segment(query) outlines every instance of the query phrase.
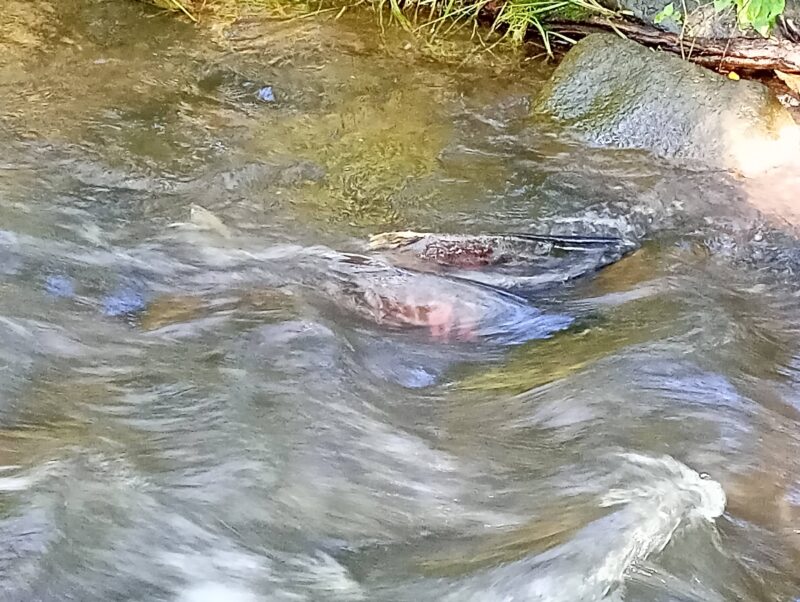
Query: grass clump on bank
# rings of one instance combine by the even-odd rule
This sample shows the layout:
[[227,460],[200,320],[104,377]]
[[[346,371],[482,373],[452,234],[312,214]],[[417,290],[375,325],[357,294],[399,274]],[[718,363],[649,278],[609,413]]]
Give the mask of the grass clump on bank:
[[140,0],[146,3],[174,12],[181,13],[195,22],[208,18],[225,21],[235,19],[248,12],[266,13],[271,16],[288,18],[300,14],[308,14],[311,9],[309,5],[304,2],[295,0]]
[[530,32],[536,32],[541,38],[548,53],[551,53],[550,38],[555,37],[571,41],[547,28],[548,19],[574,19],[593,14],[615,14],[596,0],[310,0],[306,1],[290,0],[143,0],[162,8],[182,13],[196,22],[208,15],[215,19],[235,18],[245,12],[266,12],[272,16],[289,18],[327,12],[340,12],[360,6],[372,8],[377,14],[382,26],[389,19],[408,30],[432,36],[464,27],[475,27],[480,21],[490,24],[489,34],[497,34],[499,39],[509,40],[515,44],[520,44]]
[[[547,23],[554,20],[579,21],[591,15],[621,16],[603,4],[603,0],[142,0],[160,7],[182,13],[195,22],[208,13],[218,20],[233,20],[244,12],[267,13],[271,16],[288,18],[330,12],[338,13],[357,6],[370,6],[378,15],[382,27],[386,17],[410,31],[425,31],[429,36],[463,27],[475,27],[480,21],[490,25],[489,32],[518,45],[531,33],[539,34],[548,54],[552,54],[551,37],[572,43],[574,41],[548,28]],[[734,10],[739,28],[744,31],[751,28],[767,38],[785,8],[785,0],[713,0],[714,11],[718,13]],[[674,3],[664,0],[665,5],[655,18],[654,24],[669,16],[681,23],[685,16]]]
[[578,20],[582,17],[594,14],[615,14],[595,0],[363,0],[373,6],[380,15],[388,13],[398,22],[408,29],[425,30],[435,33],[443,27],[447,30],[466,25],[473,25],[481,20],[491,24],[490,32],[495,32],[517,44],[523,41],[529,32],[537,32],[550,53],[550,36],[564,37],[547,29],[547,21],[555,19]]

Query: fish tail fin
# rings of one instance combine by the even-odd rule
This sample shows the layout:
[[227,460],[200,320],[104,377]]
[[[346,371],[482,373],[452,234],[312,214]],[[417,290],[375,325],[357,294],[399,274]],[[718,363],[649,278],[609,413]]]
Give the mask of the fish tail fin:
[[557,248],[567,250],[581,250],[614,247],[625,247],[632,246],[631,242],[619,237],[609,236],[594,236],[572,235],[546,234],[520,233],[512,233],[504,236],[507,236],[530,242],[536,242],[550,244]]

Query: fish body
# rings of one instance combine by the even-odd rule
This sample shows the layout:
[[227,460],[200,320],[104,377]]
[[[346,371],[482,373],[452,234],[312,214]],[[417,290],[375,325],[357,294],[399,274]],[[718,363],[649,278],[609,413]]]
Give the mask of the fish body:
[[336,307],[374,323],[390,328],[423,327],[434,339],[457,341],[485,339],[506,344],[517,344],[532,339],[548,337],[572,324],[575,318],[559,313],[546,313],[534,307],[524,299],[513,294],[477,283],[458,280],[434,274],[409,270],[386,263],[377,258],[354,254],[329,253],[316,283],[312,283],[315,292],[332,301]]
[[406,231],[380,233],[369,238],[368,247],[369,251],[385,253],[387,261],[413,270],[445,272],[452,276],[514,291],[537,289],[566,282],[594,272],[616,261],[637,247],[633,242],[617,237],[513,233],[507,234],[445,234]]

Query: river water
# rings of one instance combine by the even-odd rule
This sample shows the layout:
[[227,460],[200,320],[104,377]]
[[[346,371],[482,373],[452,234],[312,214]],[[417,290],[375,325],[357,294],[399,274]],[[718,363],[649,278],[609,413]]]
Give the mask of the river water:
[[[475,600],[790,601],[800,597],[800,365],[796,239],[766,226],[744,201],[743,187],[732,175],[679,169],[640,153],[592,149],[530,124],[527,107],[550,69],[536,61],[481,51],[460,37],[426,43],[389,28],[382,39],[371,15],[244,23],[225,31],[195,27],[135,3],[95,0],[5,1],[0,29],[0,342],[0,599],[19,601]],[[505,321],[461,339],[442,340],[426,329],[374,323],[336,296],[350,289],[329,284],[349,275],[337,252],[362,252],[369,234],[394,229],[470,232],[547,231],[619,234],[642,244],[640,250],[593,276],[528,296],[511,338]],[[455,291],[432,276],[418,285],[434,296]]]

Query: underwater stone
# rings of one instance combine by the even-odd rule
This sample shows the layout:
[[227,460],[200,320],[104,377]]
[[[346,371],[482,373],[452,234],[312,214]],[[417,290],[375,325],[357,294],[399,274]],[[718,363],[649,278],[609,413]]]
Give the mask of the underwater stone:
[[46,278],[44,286],[47,293],[55,297],[66,298],[70,298],[75,295],[75,291],[73,282],[70,278],[60,275],[51,275]]
[[259,101],[270,103],[275,102],[275,98],[273,90],[271,86],[266,86],[259,89],[257,93],[257,97]]
[[140,292],[130,288],[123,288],[107,296],[103,300],[103,313],[108,316],[120,316],[136,312],[142,310],[145,306],[145,301],[143,296]]

